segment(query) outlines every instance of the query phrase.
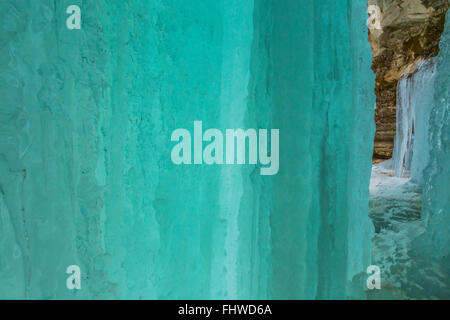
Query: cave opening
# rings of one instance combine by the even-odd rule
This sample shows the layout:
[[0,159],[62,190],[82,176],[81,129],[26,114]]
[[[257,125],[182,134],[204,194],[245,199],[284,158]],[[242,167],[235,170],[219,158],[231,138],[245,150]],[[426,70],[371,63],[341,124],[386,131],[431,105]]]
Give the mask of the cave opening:
[[[437,277],[429,276],[427,280],[422,276],[418,276],[417,266],[424,263],[414,251],[418,238],[427,232],[427,223],[423,213],[423,195],[430,173],[427,169],[430,161],[430,154],[433,147],[430,135],[431,130],[436,76],[436,57],[439,53],[441,36],[443,32],[449,5],[447,0],[425,1],[418,0],[408,1],[369,0],[367,5],[379,7],[379,28],[374,28],[369,24],[369,41],[372,47],[373,59],[372,68],[376,76],[375,90],[376,98],[375,114],[376,132],[375,136],[370,187],[369,215],[375,227],[375,234],[372,240],[372,262],[379,266],[391,289],[382,291],[379,295],[385,298],[425,298],[427,293],[423,287],[435,285]],[[439,273],[438,268],[432,272]]]

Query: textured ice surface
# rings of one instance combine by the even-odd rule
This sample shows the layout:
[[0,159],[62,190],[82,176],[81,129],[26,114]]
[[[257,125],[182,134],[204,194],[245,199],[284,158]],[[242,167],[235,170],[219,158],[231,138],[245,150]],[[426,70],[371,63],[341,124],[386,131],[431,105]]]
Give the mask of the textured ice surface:
[[[425,235],[427,230],[425,222],[420,216],[422,204],[422,197],[421,188],[412,182],[411,178],[396,177],[390,160],[373,166],[370,193],[370,214],[375,226],[375,235],[372,240],[372,263],[380,267],[382,276],[382,283],[381,290],[369,292],[368,297],[374,299],[447,299],[450,295],[448,268],[445,264],[445,260],[431,259],[428,255],[420,254],[417,249],[417,242]],[[431,250],[430,246],[425,250]]]
[[[450,249],[450,201],[449,192],[450,170],[449,166],[450,152],[450,100],[449,96],[450,80],[450,15],[448,12],[445,29],[440,42],[440,52],[436,61],[436,65],[437,72],[434,89],[434,97],[432,113],[430,120],[430,142],[431,150],[429,163],[425,170],[425,179],[422,215],[426,224],[427,232],[416,242],[417,248],[417,254],[433,260],[444,268],[447,281],[447,298],[450,297]],[[430,288],[426,288],[431,292]]]
[[395,143],[393,157],[395,172],[398,177],[409,176],[419,185],[423,185],[423,171],[428,162],[429,148],[429,127],[430,115],[433,103],[434,83],[436,72],[436,67],[434,58],[419,62],[417,72],[412,75],[406,76],[399,81],[397,89],[397,121]]
[[375,230],[377,233],[384,229],[398,229],[399,222],[403,222],[413,220],[418,220],[420,217],[421,203],[422,198],[421,189],[408,178],[394,176],[394,171],[390,165],[391,159],[373,166],[370,187],[370,216],[374,222],[375,226]]
[[392,159],[386,161],[373,166],[370,187],[370,216],[375,226],[375,235],[372,240],[373,245],[372,252],[372,263],[380,267],[382,278],[381,291],[369,292],[369,298],[383,298],[402,299],[409,297],[405,291],[405,285],[408,285],[407,272],[411,269],[414,262],[410,255],[413,240],[424,231],[424,225],[420,218],[420,214],[422,198],[421,189],[416,184],[412,183],[410,178],[395,176]]
[[[162,0],[4,0],[0,2],[0,191],[0,298],[346,298],[348,282],[370,264],[370,239],[372,231],[367,209],[373,135],[374,78],[370,69],[371,57],[366,25],[366,1],[310,0],[213,0],[209,1]],[[189,128],[195,120],[201,120],[206,128],[280,128],[280,172],[274,177],[261,177],[256,166],[175,166],[170,160],[170,134],[177,128]],[[83,290],[71,291],[66,288],[66,267],[73,264],[81,266]],[[65,9],[72,4],[81,5],[82,30],[67,30]]]

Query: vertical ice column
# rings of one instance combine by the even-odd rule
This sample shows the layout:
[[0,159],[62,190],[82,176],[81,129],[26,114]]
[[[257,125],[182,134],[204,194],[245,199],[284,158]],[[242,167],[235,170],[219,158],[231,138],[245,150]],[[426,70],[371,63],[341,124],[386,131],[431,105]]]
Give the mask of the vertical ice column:
[[430,128],[429,124],[433,105],[434,93],[435,92],[434,88],[436,73],[436,66],[434,57],[424,61],[419,66],[419,70],[414,76],[414,110],[415,114],[414,119],[414,132],[413,149],[411,163],[411,179],[420,185],[423,185],[424,176],[423,175],[423,171],[428,163],[430,150],[429,133]]
[[417,184],[422,184],[423,180],[423,170],[427,163],[429,151],[429,143],[428,139],[429,131],[429,121],[432,104],[434,89],[435,67],[434,58],[419,62],[417,72],[412,75],[406,75],[399,81],[397,91],[397,119],[395,143],[393,156],[394,162],[395,174],[400,177],[408,174]]
[[271,224],[273,278],[272,293],[274,298],[346,298],[348,293],[347,286],[355,274],[363,272],[370,262],[370,240],[372,226],[368,218],[368,190],[374,129],[373,114],[374,96],[370,49],[367,42],[366,5],[365,1],[350,1],[346,7],[341,1],[273,1],[271,19],[273,26],[269,39],[269,72],[265,83],[271,85],[266,89],[271,98],[274,126],[280,128],[280,171],[273,181]]
[[[1,27],[0,86],[2,101],[0,108],[0,213],[1,217],[0,246],[1,257],[0,268],[0,298],[61,299],[99,297],[112,297],[103,266],[105,257],[102,246],[102,188],[96,176],[96,168],[102,152],[99,141],[102,95],[105,84],[105,63],[108,59],[99,20],[102,14],[103,1],[85,1],[83,8],[84,23],[81,30],[69,31],[66,26],[66,7],[80,1],[17,0],[0,2]],[[66,268],[70,265],[81,266],[83,280],[90,279],[82,284],[83,291],[71,291],[66,288]]]
[[405,170],[409,171],[412,154],[414,133],[414,114],[413,105],[411,99],[413,81],[408,77],[403,77],[398,84],[397,90],[396,135],[394,143],[394,149],[393,154],[395,174],[400,177],[405,174]]
[[[436,261],[441,264],[442,269],[446,272],[447,278],[450,273],[450,235],[449,231],[450,219],[450,207],[449,192],[450,170],[449,162],[450,156],[450,98],[449,94],[450,82],[450,12],[448,12],[445,28],[440,41],[440,52],[436,59],[436,76],[434,86],[434,94],[432,104],[432,110],[429,125],[430,133],[429,138],[430,148],[428,164],[424,172],[424,191],[422,213],[423,218],[425,219],[427,230],[415,243],[419,253],[428,259],[432,257]],[[448,285],[446,288],[448,294]]]

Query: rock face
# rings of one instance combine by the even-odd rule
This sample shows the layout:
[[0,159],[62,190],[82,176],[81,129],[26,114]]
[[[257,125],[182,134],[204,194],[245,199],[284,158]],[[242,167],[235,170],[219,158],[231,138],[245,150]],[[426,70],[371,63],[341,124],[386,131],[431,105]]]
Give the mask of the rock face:
[[449,6],[448,0],[369,0],[369,5],[377,5],[381,11],[381,30],[372,29],[369,34],[373,54],[373,69],[376,75],[376,86],[375,90],[377,98],[375,118],[377,128],[375,137],[374,152],[374,162],[378,162],[383,159],[387,159],[392,156],[396,127],[396,97],[397,83],[404,73],[414,73],[418,62],[428,57],[437,55],[439,51],[439,40],[443,30],[445,21],[445,15]]

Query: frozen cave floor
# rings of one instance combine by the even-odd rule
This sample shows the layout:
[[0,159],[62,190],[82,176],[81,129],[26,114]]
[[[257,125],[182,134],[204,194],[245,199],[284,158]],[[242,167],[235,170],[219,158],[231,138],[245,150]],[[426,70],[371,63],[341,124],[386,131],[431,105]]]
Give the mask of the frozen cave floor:
[[381,269],[381,290],[369,291],[369,299],[441,299],[449,296],[449,280],[448,275],[445,271],[447,268],[438,262],[428,260],[414,253],[413,246],[413,241],[425,232],[425,226],[420,217],[422,198],[421,188],[412,182],[407,177],[403,178],[395,177],[393,168],[391,166],[391,160],[373,165],[370,187],[370,210],[369,215],[375,225],[375,235],[372,240],[372,263]]

